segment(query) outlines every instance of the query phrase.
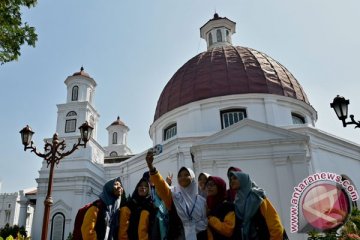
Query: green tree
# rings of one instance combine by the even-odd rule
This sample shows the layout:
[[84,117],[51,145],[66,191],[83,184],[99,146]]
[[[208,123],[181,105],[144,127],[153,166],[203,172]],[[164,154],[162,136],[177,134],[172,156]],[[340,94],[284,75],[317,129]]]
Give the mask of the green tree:
[[35,6],[38,0],[1,0],[0,3],[0,65],[17,59],[21,55],[20,50],[21,45],[25,43],[30,46],[34,47],[37,40],[37,35],[35,32],[35,28],[30,26],[25,22],[23,24],[21,13],[21,8],[24,7],[30,8]]
[[73,236],[71,232],[69,232],[69,234],[66,240],[73,240]]
[[349,218],[347,222],[342,226],[341,231],[341,235],[342,239],[346,240],[355,239],[360,239],[360,211],[358,208],[354,208],[351,213]]
[[28,237],[27,236],[27,233],[24,227],[22,226],[23,227],[16,226],[18,225],[11,226],[7,223],[4,227],[5,228],[0,228],[0,237],[6,239],[10,236],[12,236],[14,238],[19,237],[19,235],[24,238]]

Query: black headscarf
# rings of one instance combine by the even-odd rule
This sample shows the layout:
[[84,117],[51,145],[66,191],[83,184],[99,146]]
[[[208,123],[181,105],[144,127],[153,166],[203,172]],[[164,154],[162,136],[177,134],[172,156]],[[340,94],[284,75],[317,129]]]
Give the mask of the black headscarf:
[[[141,178],[139,182],[138,182],[132,195],[132,200],[136,202],[135,203],[140,205],[145,204],[151,204],[151,199],[149,179],[147,179],[144,177],[142,178]],[[139,185],[143,182],[145,182],[148,186],[148,192],[146,196],[139,196],[138,191],[138,189]]]

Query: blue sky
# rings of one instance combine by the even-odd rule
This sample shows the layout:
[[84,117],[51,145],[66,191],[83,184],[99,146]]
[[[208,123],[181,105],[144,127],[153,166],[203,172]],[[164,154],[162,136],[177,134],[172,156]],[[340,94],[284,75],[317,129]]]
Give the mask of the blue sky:
[[360,144],[360,130],[355,130],[350,126],[344,129],[329,105],[337,94],[343,95],[350,100],[349,112],[360,120],[360,96],[358,92],[360,84],[359,70],[360,58],[360,2],[356,0],[339,1],[331,0],[281,0],[263,1],[255,0],[217,1],[211,0],[155,1],[90,1],[80,0],[46,1],[40,0],[35,8],[24,11],[24,18],[31,25],[36,27],[39,39],[36,48],[24,46],[19,61],[13,62],[0,66],[0,80],[2,85],[0,89],[0,130],[1,134],[0,143],[1,156],[0,163],[1,192],[13,192],[36,185],[35,179],[41,166],[41,159],[29,152],[24,152],[20,139],[19,130],[28,124],[35,130],[34,141],[39,149],[43,148],[43,139],[53,136],[56,127],[57,109],[56,104],[66,103],[66,88],[64,82],[66,77],[78,71],[82,65],[97,82],[95,106],[100,115],[98,130],[98,140],[103,146],[107,144],[107,132],[105,128],[115,120],[118,115],[130,128],[128,139],[130,148],[136,153],[143,151],[152,145],[148,132],[149,127],[152,122],[157,100],[164,86],[171,77],[184,63],[197,54],[206,50],[205,40],[200,39],[199,28],[211,18],[215,11],[237,23],[233,40],[233,44],[253,48],[269,55],[289,69],[302,85],[312,105],[318,112],[317,128]]

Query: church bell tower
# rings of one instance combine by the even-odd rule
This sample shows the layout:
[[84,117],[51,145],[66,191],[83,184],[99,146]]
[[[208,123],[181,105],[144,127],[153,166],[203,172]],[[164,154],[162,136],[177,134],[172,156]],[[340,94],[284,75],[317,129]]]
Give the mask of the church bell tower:
[[96,83],[94,79],[90,77],[88,73],[85,72],[83,67],[81,67],[80,71],[75,73],[71,76],[67,77],[65,81],[67,88],[67,99],[65,104],[57,104],[58,110],[57,128],[56,130],[60,137],[79,136],[79,128],[86,120],[94,129],[92,135],[92,139],[96,140],[97,136],[97,126],[99,115],[94,107],[94,98]]

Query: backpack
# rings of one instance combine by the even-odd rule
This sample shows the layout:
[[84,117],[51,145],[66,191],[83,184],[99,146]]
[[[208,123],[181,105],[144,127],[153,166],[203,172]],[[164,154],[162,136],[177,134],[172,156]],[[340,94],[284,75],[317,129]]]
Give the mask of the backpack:
[[99,199],[92,202],[88,203],[78,210],[78,211],[75,218],[73,233],[73,240],[83,240],[81,231],[81,227],[83,222],[84,217],[87,211],[91,206],[95,206],[99,208],[99,209],[102,208],[103,204],[101,200]]

